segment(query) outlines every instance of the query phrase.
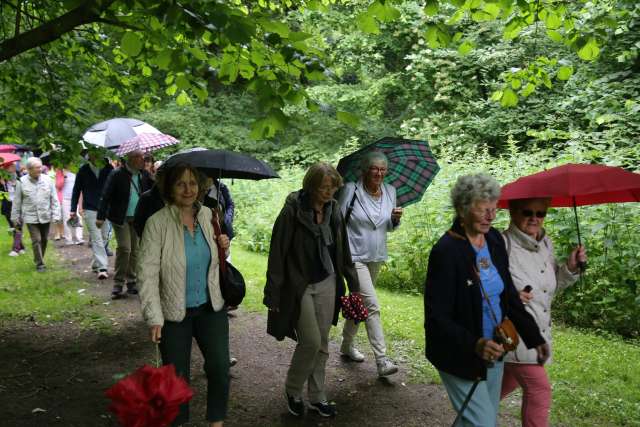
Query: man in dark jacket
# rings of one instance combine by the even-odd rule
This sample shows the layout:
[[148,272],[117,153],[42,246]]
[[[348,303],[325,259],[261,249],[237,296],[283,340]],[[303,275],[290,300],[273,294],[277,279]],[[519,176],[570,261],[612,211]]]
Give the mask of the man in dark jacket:
[[82,194],[82,204],[81,211],[84,210],[84,219],[90,235],[92,252],[93,252],[92,269],[97,275],[98,279],[103,280],[107,278],[108,261],[106,249],[106,245],[108,241],[108,226],[103,226],[99,228],[96,223],[97,219],[97,214],[101,195],[109,175],[113,169],[111,165],[94,152],[87,153],[88,162],[79,169],[74,185],[72,194],[70,210],[70,219],[75,218],[77,214],[80,195]]
[[142,151],[135,151],[127,154],[125,164],[110,173],[103,191],[99,206],[96,223],[100,228],[106,218],[111,222],[115,232],[117,243],[114,285],[111,298],[116,299],[122,296],[123,285],[127,285],[127,294],[137,294],[136,281],[136,270],[138,238],[133,226],[134,213],[141,194],[151,188],[153,181],[148,172],[144,170],[144,159]]
[[[224,214],[223,223],[226,229],[226,233],[229,237],[229,239],[233,239],[234,235],[233,228],[233,223],[235,206],[229,190],[225,184],[214,179],[213,182],[205,196],[203,204],[207,207],[214,208],[219,207]],[[222,197],[218,197],[218,192],[220,193]]]

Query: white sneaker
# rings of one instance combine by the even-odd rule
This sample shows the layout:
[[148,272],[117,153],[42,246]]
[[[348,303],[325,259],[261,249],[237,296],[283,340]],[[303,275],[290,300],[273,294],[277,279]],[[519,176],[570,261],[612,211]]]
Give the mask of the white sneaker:
[[398,366],[385,357],[381,359],[376,362],[378,374],[381,378],[382,377],[394,374],[398,372]]
[[17,257],[19,255],[18,252],[12,250],[9,254],[10,257]]
[[26,250],[22,249],[18,252],[20,256],[21,255],[22,255],[26,253]]
[[347,347],[343,345],[340,350],[342,355],[343,356],[355,362],[359,363],[364,361],[365,360],[365,356],[356,348],[352,345]]

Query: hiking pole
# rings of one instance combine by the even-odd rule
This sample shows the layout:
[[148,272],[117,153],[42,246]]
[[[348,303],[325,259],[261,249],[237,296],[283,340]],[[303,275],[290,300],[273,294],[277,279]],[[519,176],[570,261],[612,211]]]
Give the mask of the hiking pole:
[[474,382],[461,407],[457,414],[457,416],[454,421],[451,427],[455,427],[457,424],[459,420],[461,420],[462,416],[472,397],[480,381],[480,379],[479,379]]

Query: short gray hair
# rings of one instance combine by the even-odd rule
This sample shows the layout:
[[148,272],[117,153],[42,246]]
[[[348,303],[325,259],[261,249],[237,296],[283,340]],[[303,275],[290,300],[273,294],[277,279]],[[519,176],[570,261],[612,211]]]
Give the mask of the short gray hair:
[[30,168],[37,166],[42,166],[43,164],[40,158],[36,157],[31,157],[27,159],[26,165],[27,169],[32,169]]
[[382,161],[388,166],[388,160],[386,156],[383,152],[377,151],[369,151],[361,158],[360,165],[361,172],[364,173],[369,169],[374,162]]
[[478,201],[489,200],[497,200],[500,196],[501,187],[499,183],[491,176],[483,173],[460,176],[451,191],[451,201],[456,212],[457,213],[461,212],[464,216],[467,214],[474,203]]

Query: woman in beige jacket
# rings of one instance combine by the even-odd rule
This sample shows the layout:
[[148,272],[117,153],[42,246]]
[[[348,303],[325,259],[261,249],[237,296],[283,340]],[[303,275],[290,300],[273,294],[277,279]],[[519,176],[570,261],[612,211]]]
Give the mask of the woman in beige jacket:
[[[167,171],[161,193],[168,204],[149,218],[144,229],[140,249],[141,259],[138,270],[143,317],[149,326],[152,342],[159,343],[163,364],[175,364],[177,374],[189,381],[192,337],[196,341],[204,357],[204,368],[207,378],[207,420],[211,426],[221,427],[226,416],[229,391],[229,339],[227,314],[219,283],[219,263],[216,243],[228,251],[229,241],[227,235],[221,235],[216,242],[212,225],[212,211],[201,207],[197,201],[200,192],[205,189],[204,182],[198,171],[183,163]],[[189,420],[188,404],[183,404],[174,424],[181,424]]]
[[[586,253],[584,247],[578,246],[570,253],[566,263],[560,263],[556,260],[551,240],[545,233],[543,225],[549,204],[549,199],[522,199],[511,201],[509,206],[511,219],[510,227],[503,233],[509,258],[509,268],[513,281],[528,312],[534,317],[542,335],[551,347],[551,303],[556,293],[577,281],[579,270],[578,263],[586,261]],[[548,417],[551,404],[551,387],[545,370],[535,350],[528,350],[521,341],[515,352],[508,353],[505,360],[501,397],[503,398],[517,388],[521,386],[523,390],[522,409],[522,424],[526,427],[537,427],[548,426]]]

